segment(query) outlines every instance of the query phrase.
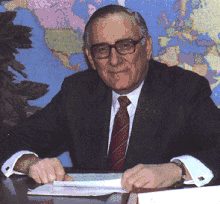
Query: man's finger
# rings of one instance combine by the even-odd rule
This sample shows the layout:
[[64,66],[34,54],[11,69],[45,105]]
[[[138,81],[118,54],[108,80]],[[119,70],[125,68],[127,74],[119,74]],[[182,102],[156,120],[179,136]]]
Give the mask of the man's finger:
[[140,176],[137,174],[133,175],[132,177],[128,178],[128,179],[123,187],[127,192],[129,192],[137,188],[141,188],[142,187],[147,183],[150,182],[145,180],[147,179],[143,176]]
[[129,187],[129,191],[134,189],[135,188],[139,188],[143,186],[147,183],[149,182],[149,180],[145,175],[136,173],[137,174],[132,175],[127,181],[125,185],[126,185],[126,189],[127,188]]
[[[125,171],[122,177],[121,182],[122,187],[124,188],[126,184],[130,179],[132,177],[137,174],[140,170],[144,168],[144,165],[142,164],[140,164],[132,168],[127,170],[128,171]],[[135,178],[133,182],[132,180],[133,183],[137,178]]]
[[136,180],[133,184],[133,187],[134,189],[139,188],[152,188],[152,184],[150,180],[151,179],[149,179],[146,177],[141,177],[141,178]]
[[149,183],[145,183],[142,187],[139,188],[153,189],[156,188],[153,184],[152,182],[147,182]]
[[55,170],[56,178],[57,181],[63,181],[64,179],[65,172],[63,167],[59,159],[55,158],[53,158],[52,160],[51,158],[53,166]]
[[40,178],[40,176],[37,170],[32,166],[29,168],[28,176],[33,179],[33,180],[39,184],[43,183],[42,182]]
[[48,163],[46,167],[45,165],[45,169],[44,169],[47,174],[47,175],[48,182],[52,182],[51,183],[57,179],[57,175],[55,170],[53,164],[51,166],[51,163]]
[[66,174],[64,176],[64,181],[74,181],[74,179],[70,176]]
[[40,178],[42,182],[42,183],[46,184],[46,183],[50,182],[50,177],[49,179],[50,175],[52,177],[56,177],[54,171],[53,167],[49,166],[51,165],[51,160],[48,158],[46,158],[42,160],[37,162],[33,167],[36,168],[39,174]]
[[44,170],[46,169],[42,169],[40,172],[40,178],[43,184],[49,183],[48,177],[48,173]]

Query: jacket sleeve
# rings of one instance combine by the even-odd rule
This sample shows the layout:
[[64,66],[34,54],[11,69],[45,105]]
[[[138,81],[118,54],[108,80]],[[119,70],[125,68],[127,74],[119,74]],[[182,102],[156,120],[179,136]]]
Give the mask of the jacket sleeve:
[[21,150],[26,150],[37,153],[39,157],[43,158],[51,154],[51,152],[56,151],[66,140],[66,131],[65,114],[63,110],[62,102],[65,94],[65,88],[62,87],[58,93],[46,107],[40,111],[37,112],[32,116],[22,123],[17,125],[11,130],[6,134],[1,134],[0,141],[1,146],[0,151],[0,163],[1,165],[10,157],[15,153]]
[[194,97],[192,97],[188,103],[191,104],[189,112],[191,113],[188,118],[189,130],[189,134],[194,135],[192,142],[192,145],[197,151],[188,154],[198,159],[214,173],[214,177],[210,184],[218,184],[220,180],[219,169],[220,171],[220,115],[220,111],[214,103],[210,96],[211,96],[211,92],[208,81],[203,77],[199,77],[199,79],[195,85],[195,92]]

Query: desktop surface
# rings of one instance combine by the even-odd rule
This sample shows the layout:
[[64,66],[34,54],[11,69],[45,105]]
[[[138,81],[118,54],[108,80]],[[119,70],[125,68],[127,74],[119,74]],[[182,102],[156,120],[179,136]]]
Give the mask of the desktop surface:
[[[34,196],[32,195],[28,195],[27,193],[29,189],[33,189],[41,185],[38,184],[33,180],[27,176],[23,175],[13,175],[9,178],[2,176],[0,178],[0,204],[7,204],[11,203],[16,204],[31,204],[35,203],[40,204],[40,203],[47,204],[70,204],[74,203],[87,204],[91,203],[96,204],[127,204],[128,199],[130,194],[126,193],[122,194],[123,193],[114,193],[109,195],[99,196],[71,197],[73,196],[42,196],[38,195]],[[70,168],[64,170],[68,173],[72,172],[77,173],[87,173],[84,171],[77,171]],[[95,170],[90,172],[95,174]],[[99,173],[106,173],[104,172],[96,172]]]

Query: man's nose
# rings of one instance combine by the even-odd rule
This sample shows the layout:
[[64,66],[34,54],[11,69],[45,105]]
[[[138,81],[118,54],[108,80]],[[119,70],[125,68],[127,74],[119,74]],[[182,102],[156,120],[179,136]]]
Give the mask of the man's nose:
[[122,63],[123,60],[121,54],[119,54],[115,48],[112,48],[110,54],[109,58],[110,62],[110,63],[112,66],[116,66]]

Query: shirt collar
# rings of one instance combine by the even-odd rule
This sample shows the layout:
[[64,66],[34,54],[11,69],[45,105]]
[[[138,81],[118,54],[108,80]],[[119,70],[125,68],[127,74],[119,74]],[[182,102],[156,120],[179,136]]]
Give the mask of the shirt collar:
[[115,109],[117,101],[120,95],[121,96],[127,96],[131,102],[131,104],[133,104],[136,108],[137,106],[137,105],[140,93],[144,83],[144,79],[138,88],[137,88],[131,92],[127,94],[123,94],[121,95],[112,90],[112,104],[114,109]]

